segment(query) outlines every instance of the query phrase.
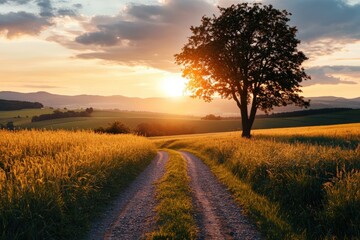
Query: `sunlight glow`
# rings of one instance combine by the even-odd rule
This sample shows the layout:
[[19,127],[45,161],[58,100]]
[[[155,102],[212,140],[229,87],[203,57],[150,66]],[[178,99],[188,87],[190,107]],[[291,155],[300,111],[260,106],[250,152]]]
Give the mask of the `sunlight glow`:
[[186,79],[185,79],[178,75],[170,75],[168,76],[167,76],[163,79],[161,88],[165,93],[168,96],[172,97],[176,97],[183,96],[184,94],[185,87],[186,83]]

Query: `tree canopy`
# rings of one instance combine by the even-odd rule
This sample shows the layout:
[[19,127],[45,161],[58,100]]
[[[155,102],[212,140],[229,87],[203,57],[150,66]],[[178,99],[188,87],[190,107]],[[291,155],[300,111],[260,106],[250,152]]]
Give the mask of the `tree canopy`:
[[293,103],[299,106],[309,106],[309,102],[299,95],[302,81],[311,79],[300,65],[308,58],[297,47],[300,42],[296,37],[297,28],[288,25],[290,13],[285,10],[280,11],[271,5],[253,4],[243,3],[224,8],[219,7],[220,15],[210,17],[204,16],[201,21],[201,26],[191,27],[192,35],[179,54],[175,55],[176,63],[183,66],[183,76],[188,77],[187,89],[194,97],[198,97],[210,102],[214,96],[235,100],[241,114],[243,131],[242,137],[251,137],[250,132],[258,109],[268,112],[278,106],[285,106]]

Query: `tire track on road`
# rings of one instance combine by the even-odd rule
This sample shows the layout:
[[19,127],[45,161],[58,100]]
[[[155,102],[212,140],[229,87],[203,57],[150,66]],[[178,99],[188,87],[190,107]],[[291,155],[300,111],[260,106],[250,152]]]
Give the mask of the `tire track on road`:
[[104,217],[93,226],[87,239],[92,240],[97,240],[101,239],[108,240],[114,240],[139,239],[144,238],[146,233],[151,232],[154,228],[156,222],[154,218],[156,214],[155,209],[156,204],[154,183],[162,177],[165,171],[165,165],[168,159],[168,153],[160,151],[154,160],[150,164],[130,185],[115,201],[109,209],[105,212]]
[[191,179],[190,185],[192,189],[194,202],[197,213],[196,219],[200,230],[199,239],[235,239],[250,240],[261,239],[260,233],[256,229],[254,225],[250,223],[242,213],[240,207],[237,205],[232,196],[225,186],[220,183],[208,167],[199,159],[193,155],[187,152],[181,152],[182,156],[186,159],[188,166],[188,173]]

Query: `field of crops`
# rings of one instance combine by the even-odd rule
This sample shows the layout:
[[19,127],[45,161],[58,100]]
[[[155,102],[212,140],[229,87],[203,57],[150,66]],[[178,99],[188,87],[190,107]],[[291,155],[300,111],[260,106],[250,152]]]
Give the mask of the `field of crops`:
[[153,139],[158,146],[176,149],[186,149],[196,154],[212,167],[213,172],[228,186],[237,200],[254,219],[265,236],[270,239],[360,239],[360,124],[334,126],[268,130],[260,130],[254,131],[254,136],[252,140],[242,139],[239,132],[209,135],[184,138],[178,137]]
[[155,146],[148,139],[129,135],[116,136],[102,135],[89,132],[43,131],[20,131],[16,132],[0,131],[0,225],[1,239],[54,239],[77,238],[88,226],[89,222],[109,199],[127,185],[146,167],[156,154]]
[[[110,122],[120,121],[132,129],[136,128],[140,123],[147,123],[177,126],[184,126],[194,130],[193,133],[205,133],[218,132],[237,131],[241,129],[241,123],[239,119],[233,119],[216,121],[212,120],[200,120],[201,116],[185,116],[168,114],[145,112],[117,111],[95,110],[90,117],[80,117],[57,119],[31,123],[31,117],[38,115],[51,113],[54,110],[48,109],[37,109],[31,110],[8,111],[0,113],[0,123],[5,124],[10,121],[14,122],[15,127],[25,128],[48,129],[65,129],[69,130],[78,129],[94,129],[100,127],[107,127]],[[287,127],[310,126],[349,123],[355,123],[360,122],[360,110],[349,110],[347,111],[298,117],[268,118],[259,118],[255,120],[254,129],[277,128]]]

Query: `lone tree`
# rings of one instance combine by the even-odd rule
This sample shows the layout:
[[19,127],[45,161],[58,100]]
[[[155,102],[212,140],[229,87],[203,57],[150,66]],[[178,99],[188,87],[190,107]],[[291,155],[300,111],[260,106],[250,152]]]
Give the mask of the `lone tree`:
[[192,35],[179,54],[175,55],[176,63],[183,66],[183,76],[188,77],[187,89],[195,97],[201,98],[207,101],[211,101],[214,95],[227,99],[234,99],[240,110],[242,122],[242,137],[251,138],[251,129],[258,109],[268,112],[276,106],[284,106],[294,103],[298,106],[303,107],[309,106],[309,101],[305,101],[303,97],[299,95],[301,81],[311,79],[300,65],[308,58],[296,48],[300,42],[296,37],[297,28],[288,25],[290,13],[274,9],[272,5],[242,3],[228,8],[219,7],[220,15],[211,17],[203,16],[201,25],[197,27],[191,26]]

